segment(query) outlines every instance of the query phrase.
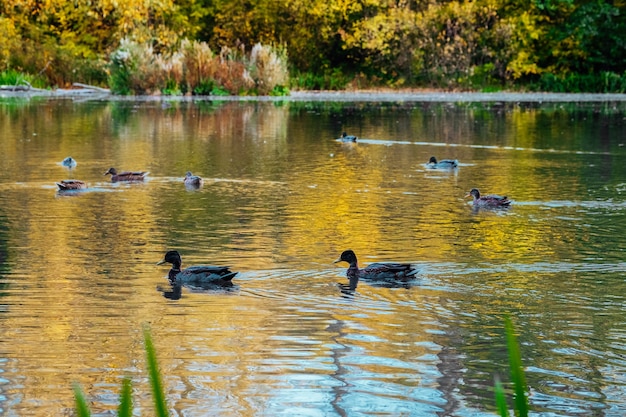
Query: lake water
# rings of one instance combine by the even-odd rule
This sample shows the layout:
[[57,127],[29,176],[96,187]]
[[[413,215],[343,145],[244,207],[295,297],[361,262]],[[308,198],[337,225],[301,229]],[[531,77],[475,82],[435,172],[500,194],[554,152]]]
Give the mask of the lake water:
[[[50,416],[73,415],[73,383],[81,385],[95,415],[115,415],[122,377],[131,377],[137,415],[154,415],[143,349],[143,325],[152,331],[171,415],[189,416],[494,416],[493,376],[510,382],[503,318],[510,314],[519,337],[533,416],[626,416],[626,101],[564,102],[288,101],[85,101],[5,98],[0,100],[0,414],[11,416]],[[344,283],[347,265],[332,263],[348,247],[356,252],[361,266],[378,261],[414,262],[421,271],[413,283],[394,286],[361,282],[354,293],[342,293],[336,283]],[[183,265],[206,264],[229,265],[239,273],[231,290],[169,287],[166,266],[155,265],[172,248],[182,253]],[[464,195],[474,186],[484,193],[507,195],[513,202],[510,210],[474,210]],[[113,183],[102,174],[109,168],[151,171],[142,184]],[[429,156],[458,159],[462,165],[454,172],[426,169]],[[85,180],[90,187],[82,192],[59,194],[54,182],[69,178]],[[201,190],[187,190],[181,180],[188,169],[206,180]],[[354,145],[335,140],[343,130],[360,138]],[[79,164],[70,171],[59,163],[70,154]]]

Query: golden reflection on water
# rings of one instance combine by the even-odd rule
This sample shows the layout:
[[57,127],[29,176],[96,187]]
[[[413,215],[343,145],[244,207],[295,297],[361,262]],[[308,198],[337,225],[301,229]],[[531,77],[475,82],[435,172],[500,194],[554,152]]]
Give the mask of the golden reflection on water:
[[[592,335],[603,341],[623,332],[622,291],[613,292],[611,301],[591,283],[600,276],[580,266],[589,261],[606,264],[612,288],[620,288],[620,252],[605,244],[597,229],[610,233],[624,226],[623,211],[604,204],[616,200],[625,169],[618,158],[596,154],[590,139],[567,135],[570,119],[538,109],[522,107],[427,105],[329,107],[291,103],[175,103],[164,107],[160,102],[52,103],[0,106],[1,193],[3,313],[4,336],[0,342],[4,383],[0,407],[15,415],[68,414],[73,405],[71,385],[79,381],[99,412],[115,409],[121,376],[132,375],[140,408],[151,410],[141,342],[141,325],[150,323],[172,408],[180,412],[232,415],[268,415],[318,409],[329,415],[349,414],[351,404],[370,404],[371,409],[408,410],[413,415],[491,410],[490,373],[505,362],[499,315],[516,310],[536,351],[527,352],[536,367],[557,368],[563,357],[541,343],[569,346],[570,321],[588,337],[598,324],[585,313],[600,308],[607,317],[604,331]],[[167,269],[154,265],[168,248],[182,251],[183,266],[204,263],[227,264],[240,271],[234,291],[219,293],[184,288],[179,301],[164,299]],[[361,265],[386,260],[417,262],[423,273],[410,288],[388,288],[362,283],[354,296],[340,294],[334,283],[345,282],[345,266],[331,263],[347,247],[356,251]],[[474,211],[462,196],[473,186],[486,193],[508,194],[515,204],[506,211]],[[121,170],[148,170],[152,174],[144,184],[113,184],[103,174],[111,165]],[[88,191],[65,195],[55,193],[54,182],[67,177],[83,179],[91,185]],[[600,151],[623,156],[619,125],[606,128]],[[456,172],[433,172],[423,166],[430,156],[459,159],[463,166]],[[343,129],[379,143],[342,144],[334,140]],[[188,170],[205,178],[205,187],[190,192],[181,181]],[[58,164],[70,154],[79,164],[70,172]],[[541,318],[564,322],[561,334]],[[598,389],[602,378],[581,385]],[[588,362],[584,353],[576,352],[573,357]],[[614,222],[601,220],[610,213]]]

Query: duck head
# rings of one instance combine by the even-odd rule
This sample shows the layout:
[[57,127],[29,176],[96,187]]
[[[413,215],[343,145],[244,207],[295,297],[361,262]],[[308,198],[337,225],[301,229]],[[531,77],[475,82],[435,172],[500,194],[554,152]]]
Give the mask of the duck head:
[[109,175],[107,174],[113,175],[111,176],[117,175],[117,172],[115,168],[112,167],[108,169],[103,175]]
[[474,188],[472,189],[471,189],[469,193],[465,195],[465,198],[472,196],[475,200],[480,198],[480,193],[478,189]]
[[428,162],[430,165],[430,163],[435,164],[437,164],[437,159],[433,156],[431,156]]
[[357,264],[357,258],[353,250],[345,250],[340,256],[337,260],[334,261],[334,263],[342,262],[346,262],[350,264],[351,266]]
[[180,254],[176,251],[169,251],[165,254],[164,259],[160,260],[162,261],[157,262],[157,265],[161,265],[165,263],[170,263],[173,265],[172,269],[180,269],[181,263],[182,265],[182,260]]

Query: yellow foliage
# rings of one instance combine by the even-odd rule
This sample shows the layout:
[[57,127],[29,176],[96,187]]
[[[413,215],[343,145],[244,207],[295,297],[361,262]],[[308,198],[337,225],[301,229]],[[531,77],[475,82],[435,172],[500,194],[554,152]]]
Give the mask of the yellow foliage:
[[12,20],[0,16],[0,71],[7,69],[11,52],[17,45],[19,41],[19,36]]

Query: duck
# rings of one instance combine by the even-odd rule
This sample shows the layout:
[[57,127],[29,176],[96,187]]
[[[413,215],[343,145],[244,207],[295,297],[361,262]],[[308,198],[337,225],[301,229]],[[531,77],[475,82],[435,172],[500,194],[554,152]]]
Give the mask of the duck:
[[203,185],[203,179],[200,177],[192,174],[191,171],[187,171],[187,172],[184,179],[184,184],[189,187],[199,188],[199,187]]
[[347,271],[347,276],[349,280],[349,284],[348,289],[355,290],[358,284],[359,279],[375,281],[407,281],[414,278],[418,271],[410,264],[406,263],[373,263],[362,269],[358,269],[358,263],[356,255],[354,251],[349,249],[342,252],[338,259],[333,263],[345,262],[350,265]]
[[212,284],[218,286],[227,287],[232,286],[232,279],[239,272],[232,272],[228,266],[217,266],[205,265],[191,266],[181,271],[182,260],[178,251],[173,250],[167,252],[162,260],[156,263],[159,265],[166,263],[171,263],[172,267],[168,273],[168,277],[171,283],[180,283],[178,284],[195,283]]
[[110,174],[112,182],[123,181],[143,181],[148,172],[137,172],[126,171],[118,173],[115,168],[111,167],[103,174],[106,175]]
[[438,160],[433,156],[431,156],[427,164],[428,168],[437,169],[453,169],[458,167],[458,160],[445,159],[440,161],[436,161]]
[[356,142],[358,138],[356,137],[358,136],[351,135],[347,135],[346,131],[345,133],[344,131],[339,139],[339,140],[343,142]]
[[62,181],[56,183],[60,191],[79,190],[88,188],[85,182],[80,180],[75,180],[71,179],[73,180],[60,180]]
[[68,156],[61,162],[62,166],[64,166],[70,168],[70,169],[76,167],[77,163],[75,159],[70,156]]
[[507,196],[487,195],[481,196],[480,191],[476,188],[472,188],[469,193],[465,195],[465,198],[469,197],[473,197],[473,202],[474,206],[479,207],[505,208],[510,206],[510,201]]

